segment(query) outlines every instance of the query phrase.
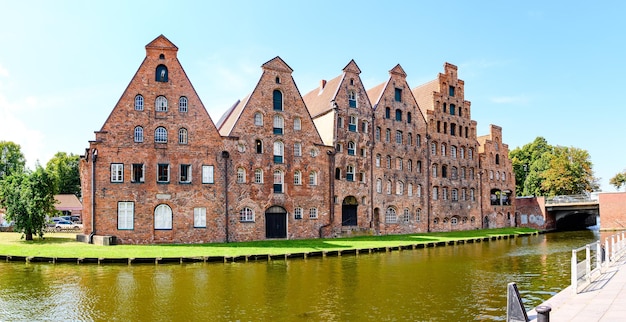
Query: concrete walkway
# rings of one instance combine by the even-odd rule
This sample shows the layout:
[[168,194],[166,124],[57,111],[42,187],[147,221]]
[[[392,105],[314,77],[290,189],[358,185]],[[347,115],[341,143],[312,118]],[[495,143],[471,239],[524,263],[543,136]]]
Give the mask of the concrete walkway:
[[[626,321],[626,254],[609,266],[603,274],[578,294],[575,294],[571,285],[542,304],[551,307],[550,318],[551,322],[569,321],[589,322],[596,321],[608,322],[621,321]],[[533,310],[528,313],[528,318],[532,321],[537,319],[537,313]]]

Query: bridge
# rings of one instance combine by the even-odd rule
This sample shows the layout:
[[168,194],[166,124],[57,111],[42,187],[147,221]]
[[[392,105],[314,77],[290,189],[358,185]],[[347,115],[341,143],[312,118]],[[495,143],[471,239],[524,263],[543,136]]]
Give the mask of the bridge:
[[550,217],[554,218],[555,226],[556,230],[576,230],[585,229],[586,227],[598,225],[597,219],[600,215],[598,198],[588,194],[582,194],[578,195],[561,195],[550,198],[546,198],[545,205],[546,214]]

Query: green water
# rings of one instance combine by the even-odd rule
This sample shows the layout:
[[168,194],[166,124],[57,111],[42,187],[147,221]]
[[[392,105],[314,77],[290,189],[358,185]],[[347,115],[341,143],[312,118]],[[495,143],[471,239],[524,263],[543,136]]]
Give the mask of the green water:
[[0,321],[31,320],[144,321],[443,321],[506,320],[506,287],[509,282],[516,282],[528,310],[532,308],[568,286],[571,250],[598,239],[599,232],[580,231],[557,233],[478,243],[365,255],[223,264],[210,263],[151,265],[100,265],[0,263]]

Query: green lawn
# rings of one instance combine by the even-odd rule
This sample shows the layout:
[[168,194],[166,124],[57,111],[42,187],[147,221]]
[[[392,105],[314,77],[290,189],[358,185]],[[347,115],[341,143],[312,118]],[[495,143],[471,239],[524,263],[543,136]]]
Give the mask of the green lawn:
[[462,240],[487,238],[495,236],[524,234],[537,232],[537,230],[524,228],[503,228],[498,229],[463,231],[439,233],[400,235],[372,236],[363,236],[347,238],[294,240],[270,240],[235,243],[185,244],[133,245],[99,246],[77,242],[73,233],[47,233],[43,239],[36,238],[32,241],[26,241],[20,238],[20,233],[0,232],[0,255],[69,258],[152,258],[218,256],[275,255],[310,252],[391,247]]

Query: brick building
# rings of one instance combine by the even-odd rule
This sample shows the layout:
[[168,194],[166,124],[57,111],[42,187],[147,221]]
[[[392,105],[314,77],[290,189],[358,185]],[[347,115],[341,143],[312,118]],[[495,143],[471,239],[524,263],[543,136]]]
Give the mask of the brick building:
[[502,128],[492,126],[490,135],[476,138],[476,121],[471,120],[470,102],[464,100],[464,81],[457,79],[457,67],[447,62],[436,80],[410,90],[405,73],[400,64],[391,69],[387,81],[368,90],[363,86],[358,65],[351,60],[338,76],[301,96],[289,67],[279,56],[263,64],[261,77],[252,92],[229,109],[216,125],[208,114],[176,56],[178,48],[162,35],[147,45],[145,58],[108,118],[81,158],[81,178],[83,193],[84,236],[115,236],[118,243],[190,243],[239,241],[279,238],[287,239],[329,237],[355,232],[389,234],[470,229],[509,226],[512,221],[505,219],[516,211],[510,197],[514,192],[514,179],[506,145],[502,143]]

